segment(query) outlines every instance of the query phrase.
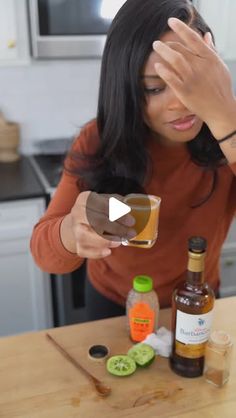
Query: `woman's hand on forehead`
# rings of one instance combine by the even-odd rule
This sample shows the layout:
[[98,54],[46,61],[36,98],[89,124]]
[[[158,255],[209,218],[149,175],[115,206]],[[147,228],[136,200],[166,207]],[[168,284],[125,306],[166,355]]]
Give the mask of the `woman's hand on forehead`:
[[[203,38],[197,29],[197,28],[192,29],[186,24],[180,20],[176,18],[169,18],[168,20],[168,24],[169,26],[179,37],[188,47],[189,50],[196,55],[204,57],[209,50],[209,47],[212,51],[212,49],[216,52],[215,46],[214,46],[213,42],[206,44],[203,39]],[[209,40],[211,40],[211,35],[209,31],[208,34],[210,34]]]
[[208,32],[202,36],[179,19],[175,18],[169,18],[168,22],[170,29],[184,42],[168,42],[154,41],[153,48],[157,55],[157,61],[154,66],[157,73],[173,91],[175,94],[191,113],[198,115],[203,121],[207,123],[210,129],[212,125],[218,117],[222,117],[222,112],[226,112],[230,110],[235,103],[233,92],[232,82],[229,70],[218,54],[213,43],[211,34]]

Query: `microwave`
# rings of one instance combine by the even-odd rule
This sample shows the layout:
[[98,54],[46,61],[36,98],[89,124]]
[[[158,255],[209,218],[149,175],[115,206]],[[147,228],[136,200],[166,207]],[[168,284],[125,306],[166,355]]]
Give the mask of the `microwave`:
[[112,20],[120,8],[127,0],[28,0],[29,19],[30,27],[31,49],[33,57],[37,59],[76,58],[92,58],[101,57],[105,44],[107,32]]

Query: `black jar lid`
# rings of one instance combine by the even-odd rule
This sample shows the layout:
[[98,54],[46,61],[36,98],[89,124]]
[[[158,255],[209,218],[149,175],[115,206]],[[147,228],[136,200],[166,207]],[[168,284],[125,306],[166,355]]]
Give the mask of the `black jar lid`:
[[107,347],[103,345],[94,345],[89,348],[89,356],[93,358],[94,359],[101,359],[105,358],[108,354],[109,351]]

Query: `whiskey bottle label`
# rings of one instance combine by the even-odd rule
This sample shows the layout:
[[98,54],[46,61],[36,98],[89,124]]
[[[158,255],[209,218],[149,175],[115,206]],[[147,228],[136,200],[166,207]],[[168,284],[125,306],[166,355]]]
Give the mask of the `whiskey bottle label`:
[[189,358],[198,358],[203,356],[205,349],[205,345],[209,337],[212,321],[213,315],[213,311],[203,314],[199,315],[193,314],[188,314],[181,311],[177,310],[176,325],[176,333],[175,337],[176,341],[176,353],[181,356]]

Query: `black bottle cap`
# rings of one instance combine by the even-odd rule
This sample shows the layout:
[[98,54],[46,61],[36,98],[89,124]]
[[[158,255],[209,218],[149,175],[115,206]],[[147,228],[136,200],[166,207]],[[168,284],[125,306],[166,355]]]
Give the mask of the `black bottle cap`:
[[201,253],[199,252],[205,252],[207,247],[207,242],[205,238],[197,236],[196,236],[189,238],[188,243],[188,245],[189,251]]

